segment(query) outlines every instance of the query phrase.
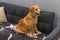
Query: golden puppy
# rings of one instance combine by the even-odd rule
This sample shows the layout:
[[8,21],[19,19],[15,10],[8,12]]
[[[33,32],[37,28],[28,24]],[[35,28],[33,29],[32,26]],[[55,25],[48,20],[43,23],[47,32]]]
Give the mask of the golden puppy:
[[42,11],[38,8],[40,7],[36,5],[32,6],[31,6],[27,15],[23,18],[18,21],[18,26],[17,24],[16,31],[17,33],[21,33],[26,35],[29,36],[26,34],[31,33],[33,38],[37,38],[37,35],[36,37],[35,33],[40,34],[42,33],[40,32],[39,32],[36,26],[38,17],[40,15],[40,11]]

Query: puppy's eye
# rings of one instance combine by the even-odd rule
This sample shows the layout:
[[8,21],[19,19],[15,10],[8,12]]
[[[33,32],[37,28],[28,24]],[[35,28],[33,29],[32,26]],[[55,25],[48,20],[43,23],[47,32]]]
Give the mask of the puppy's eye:
[[37,8],[36,10],[38,10]]

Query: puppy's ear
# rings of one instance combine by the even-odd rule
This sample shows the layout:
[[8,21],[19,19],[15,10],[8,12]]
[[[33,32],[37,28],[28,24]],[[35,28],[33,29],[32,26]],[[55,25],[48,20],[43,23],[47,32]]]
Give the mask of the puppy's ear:
[[34,6],[31,6],[29,10],[30,12],[34,12]]

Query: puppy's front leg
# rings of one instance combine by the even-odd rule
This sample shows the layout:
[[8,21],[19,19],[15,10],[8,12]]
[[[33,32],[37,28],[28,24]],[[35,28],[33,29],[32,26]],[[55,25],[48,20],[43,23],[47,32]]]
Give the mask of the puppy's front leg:
[[35,35],[42,34],[42,32],[38,31],[37,26],[33,27],[35,28],[35,32],[37,32],[37,34]]
[[30,26],[30,30],[32,34],[33,39],[34,38],[38,38],[37,37],[35,34],[34,27],[32,26]]

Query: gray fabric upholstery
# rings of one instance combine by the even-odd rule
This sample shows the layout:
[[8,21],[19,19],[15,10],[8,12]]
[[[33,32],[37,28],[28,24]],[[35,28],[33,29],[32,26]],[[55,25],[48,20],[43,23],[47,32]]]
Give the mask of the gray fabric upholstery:
[[60,26],[57,27],[47,36],[46,40],[58,40],[58,39],[60,36]]

